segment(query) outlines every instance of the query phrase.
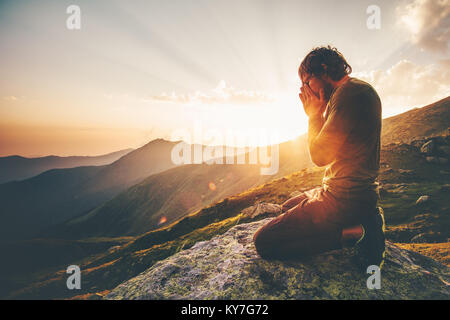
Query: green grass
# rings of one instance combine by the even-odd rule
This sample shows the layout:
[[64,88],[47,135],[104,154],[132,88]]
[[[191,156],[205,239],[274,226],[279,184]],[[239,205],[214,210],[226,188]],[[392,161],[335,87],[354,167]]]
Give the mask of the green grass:
[[[89,270],[83,274],[82,290],[78,294],[85,295],[109,290],[152,266],[156,262],[166,258],[181,250],[187,249],[199,241],[203,241],[225,232],[234,225],[251,221],[240,214],[243,209],[258,202],[283,203],[294,190],[307,190],[320,185],[324,171],[323,167],[300,171],[285,177],[274,180],[231,197],[226,198],[214,204],[197,211],[162,228],[148,232],[121,246],[119,250],[109,253],[104,253],[83,261],[80,265],[82,270]],[[440,187],[446,182],[447,177],[438,173],[443,167],[420,163],[421,156],[417,149],[401,146],[393,146],[382,154],[382,160],[390,164],[391,168],[415,170],[411,175],[402,174],[395,170],[387,174],[381,174],[379,179],[382,185],[397,183],[408,183],[404,193],[383,192],[379,205],[383,207],[386,217],[388,239],[398,242],[406,242],[419,233],[424,233],[426,237],[437,243],[446,242],[449,235],[449,216],[450,199]],[[17,298],[70,298],[73,294],[61,285],[65,275],[61,270],[13,295]],[[421,206],[415,206],[416,199],[423,194],[431,195],[431,201]],[[438,251],[428,250],[430,254]]]

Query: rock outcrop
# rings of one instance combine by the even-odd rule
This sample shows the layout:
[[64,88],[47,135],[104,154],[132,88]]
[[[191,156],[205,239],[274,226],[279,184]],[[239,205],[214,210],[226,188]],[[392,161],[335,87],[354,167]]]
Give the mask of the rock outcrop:
[[[450,154],[450,146],[449,144],[450,136],[437,136],[430,139],[420,147],[420,152],[426,156],[425,158],[427,162],[439,164],[448,164],[448,157]],[[420,143],[417,140],[416,143]]]
[[332,251],[300,261],[265,261],[257,255],[252,238],[257,229],[273,218],[268,218],[255,222],[237,225],[226,232],[207,241],[199,242],[189,249],[180,252],[164,260],[158,262],[146,271],[118,286],[107,295],[105,299],[450,299],[450,268],[422,255],[402,249],[387,241],[386,261],[381,271],[381,289],[368,289],[367,280],[370,275],[359,271],[352,261],[354,254],[353,248]]
[[243,215],[253,219],[258,216],[263,215],[276,215],[281,214],[282,210],[281,206],[277,204],[267,203],[261,202],[263,203],[258,203],[243,210],[242,213]]

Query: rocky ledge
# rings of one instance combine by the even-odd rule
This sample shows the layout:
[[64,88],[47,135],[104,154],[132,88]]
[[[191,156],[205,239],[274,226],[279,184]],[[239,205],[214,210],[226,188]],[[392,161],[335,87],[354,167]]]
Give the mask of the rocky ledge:
[[368,289],[367,280],[371,275],[358,270],[352,261],[354,254],[353,248],[332,251],[300,261],[265,261],[258,256],[252,241],[252,237],[256,230],[273,218],[269,218],[254,222],[237,225],[226,232],[207,241],[199,242],[189,249],[180,252],[164,260],[158,262],[144,272],[113,289],[105,298],[110,299],[450,299],[450,269],[432,259],[413,252],[401,249],[387,241],[386,261],[381,271],[381,289]]

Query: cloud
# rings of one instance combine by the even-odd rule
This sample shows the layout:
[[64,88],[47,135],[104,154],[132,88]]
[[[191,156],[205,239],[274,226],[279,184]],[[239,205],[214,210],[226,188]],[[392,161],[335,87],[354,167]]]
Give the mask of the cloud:
[[196,91],[195,93],[183,94],[177,94],[173,91],[171,94],[163,93],[159,95],[151,96],[149,100],[157,102],[170,102],[184,104],[196,103],[211,104],[220,103],[243,104],[269,103],[274,101],[274,96],[265,93],[252,91],[241,90],[237,90],[230,86],[229,87],[223,79],[215,89],[205,92]]
[[376,70],[368,72],[355,72],[353,75],[372,84],[380,96],[383,104],[383,108],[388,114],[394,112],[396,108],[399,111],[407,107],[423,106],[444,98],[450,95],[450,59],[445,59],[433,64],[423,65],[419,65],[407,60],[402,60],[387,70]]
[[412,33],[411,41],[421,47],[421,48],[435,52],[446,53],[449,51],[450,32],[450,0],[413,0],[415,1],[403,4],[397,8],[397,13],[400,19],[400,23],[406,26]]
[[19,99],[15,96],[7,96],[2,98],[5,100],[8,101],[15,101]]

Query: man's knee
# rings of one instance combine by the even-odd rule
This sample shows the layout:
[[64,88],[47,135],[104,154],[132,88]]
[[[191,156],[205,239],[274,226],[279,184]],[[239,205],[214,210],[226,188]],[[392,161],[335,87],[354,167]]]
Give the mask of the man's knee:
[[289,232],[286,229],[286,225],[284,220],[286,219],[286,214],[283,214],[273,219],[263,226],[257,230],[253,236],[253,240],[256,250],[260,257],[269,260],[278,258],[283,240]]
[[281,206],[282,210],[282,212],[284,212],[296,206],[306,199],[307,197],[305,193],[302,193],[298,195],[293,197],[292,197],[284,202]]
[[262,227],[258,229],[253,236],[253,241],[257,252],[258,252],[259,255],[261,250],[262,251],[264,247],[264,227]]
[[257,230],[253,237],[253,240],[256,250],[260,257],[267,259],[270,258],[272,253],[273,253],[274,242],[269,239],[267,229],[267,225],[264,226]]

